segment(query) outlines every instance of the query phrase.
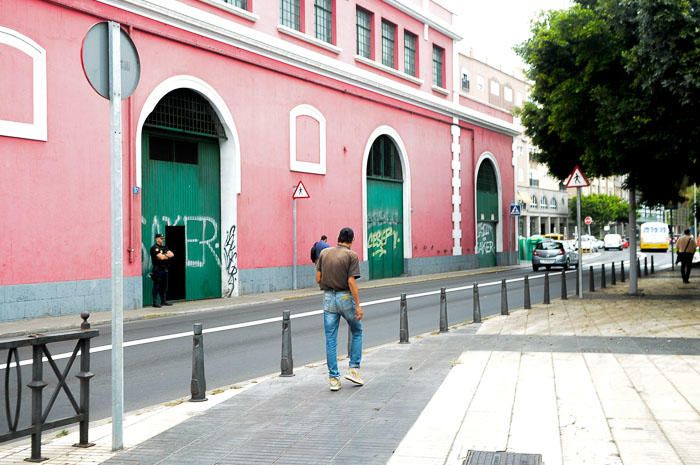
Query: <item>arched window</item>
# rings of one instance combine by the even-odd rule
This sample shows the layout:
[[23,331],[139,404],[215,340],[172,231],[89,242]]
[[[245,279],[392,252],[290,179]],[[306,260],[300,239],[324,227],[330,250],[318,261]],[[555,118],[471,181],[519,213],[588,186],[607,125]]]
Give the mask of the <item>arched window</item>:
[[386,135],[382,135],[375,140],[371,147],[368,160],[366,173],[368,177],[379,178],[386,180],[403,181],[402,168],[397,148],[392,139]]
[[547,208],[548,204],[546,196],[542,196],[540,200],[540,208]]
[[531,200],[530,207],[533,208],[537,208],[538,203],[535,195],[533,195],[531,196]]
[[557,201],[555,197],[552,197],[551,199],[550,208],[553,209],[557,209]]

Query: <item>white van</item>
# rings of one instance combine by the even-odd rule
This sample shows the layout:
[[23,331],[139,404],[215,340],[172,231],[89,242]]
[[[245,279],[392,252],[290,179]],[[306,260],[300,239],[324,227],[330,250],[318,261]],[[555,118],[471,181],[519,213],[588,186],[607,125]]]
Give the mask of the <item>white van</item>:
[[606,251],[612,249],[616,249],[622,251],[623,249],[623,241],[621,235],[617,234],[606,234],[604,237],[604,248]]

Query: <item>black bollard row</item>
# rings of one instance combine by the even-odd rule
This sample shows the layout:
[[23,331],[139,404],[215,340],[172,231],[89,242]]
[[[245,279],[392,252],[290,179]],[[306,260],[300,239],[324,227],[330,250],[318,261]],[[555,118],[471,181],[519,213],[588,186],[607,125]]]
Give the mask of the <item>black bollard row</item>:
[[505,279],[503,279],[501,283],[501,315],[509,315],[508,301],[507,294],[507,284]]
[[581,287],[581,283],[580,282],[581,278],[579,274],[579,270],[577,267],[576,272],[575,291],[575,295],[578,296],[579,296]]
[[481,323],[481,316],[480,303],[479,298],[478,283],[475,282],[473,285],[473,323]]
[[641,278],[642,275],[640,263],[640,259],[638,257],[637,260],[637,278]]
[[613,261],[611,264],[611,285],[616,285],[616,275],[615,264]]
[[649,272],[648,265],[648,260],[646,256],[644,258],[644,276],[648,276]]
[[620,266],[620,271],[621,283],[625,283],[625,278],[626,280],[625,274],[624,261],[621,261]]
[[440,291],[440,316],[439,327],[441,333],[448,332],[447,304],[446,297],[446,288],[442,287]]
[[550,304],[550,291],[549,276],[549,272],[545,272],[544,281],[544,299],[543,303],[546,304]]
[[651,259],[651,274],[653,274],[655,273],[654,262],[654,257],[652,254]]
[[406,294],[402,292],[400,302],[400,329],[399,333],[400,339],[399,344],[405,344],[409,343],[409,333],[408,324],[407,307]]
[[529,279],[527,275],[524,278],[524,309],[531,309],[531,300],[530,296]]
[[566,271],[562,269],[561,278],[561,299],[563,300],[567,300],[568,298],[568,294],[566,276]]
[[291,327],[290,310],[283,310],[282,329],[282,342],[281,365],[281,377],[289,377],[294,376],[293,369],[292,343],[291,332]]
[[592,264],[589,269],[589,292],[595,292],[595,291],[594,270]]
[[191,387],[191,402],[199,402],[206,401],[206,385],[204,367],[204,353],[203,344],[202,323],[194,323],[193,340],[192,370]]

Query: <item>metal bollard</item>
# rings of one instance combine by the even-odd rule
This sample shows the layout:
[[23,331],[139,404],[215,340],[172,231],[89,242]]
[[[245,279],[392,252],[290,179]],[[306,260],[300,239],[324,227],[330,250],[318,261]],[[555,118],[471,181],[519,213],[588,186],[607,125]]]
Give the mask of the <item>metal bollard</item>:
[[478,283],[475,282],[473,285],[473,323],[481,323],[481,316],[480,303],[479,298]]
[[399,333],[400,339],[399,344],[409,344],[409,335],[408,322],[407,309],[406,294],[402,292],[400,300],[400,329]]
[[501,283],[501,315],[509,315],[508,301],[507,294],[507,284],[505,279],[503,279]]
[[611,264],[611,285],[616,285],[616,273],[615,264],[613,261]]
[[294,376],[293,369],[292,343],[291,334],[291,329],[290,310],[283,310],[282,329],[282,343],[281,366],[281,372],[280,376],[285,377],[289,377]]
[[531,309],[531,300],[530,296],[529,279],[527,275],[524,278],[524,309]]
[[446,297],[446,288],[442,287],[440,291],[440,311],[439,328],[441,333],[448,332],[447,304]]
[[637,278],[640,278],[642,275],[640,263],[640,259],[638,257],[637,260]]
[[589,292],[595,292],[594,272],[592,264],[589,269]]
[[621,283],[625,283],[625,276],[624,261],[621,261],[620,268],[621,268],[620,271]]
[[561,278],[561,299],[563,300],[567,300],[568,298],[567,282],[566,277],[566,271],[562,269]]
[[575,276],[576,274],[575,295],[578,296],[579,296],[580,292],[580,285],[581,287],[579,272],[578,267],[576,270]]
[[546,304],[550,304],[550,289],[549,276],[549,272],[545,272],[544,281],[544,299],[543,303]]
[[601,274],[602,272],[601,279],[601,288],[606,288],[606,277],[605,264],[601,264]]
[[194,402],[199,402],[206,401],[206,386],[204,366],[204,353],[203,344],[202,323],[195,323],[194,326],[193,345],[192,366],[191,393],[191,397],[189,401]]
[[648,276],[649,272],[648,265],[648,260],[646,256],[644,258],[644,276]]
[[654,261],[654,257],[652,254],[651,259],[651,274],[654,274],[655,272]]

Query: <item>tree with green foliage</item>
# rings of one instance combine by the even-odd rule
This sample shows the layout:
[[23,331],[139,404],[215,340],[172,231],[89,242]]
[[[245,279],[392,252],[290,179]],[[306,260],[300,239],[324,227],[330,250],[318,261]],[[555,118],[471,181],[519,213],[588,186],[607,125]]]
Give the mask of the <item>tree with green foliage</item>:
[[[527,133],[539,150],[534,157],[547,165],[554,176],[564,180],[577,163],[589,177],[624,175],[630,195],[630,223],[633,228],[636,192],[645,204],[654,205],[680,201],[682,188],[700,180],[700,114],[695,107],[700,98],[700,0],[577,0],[569,10],[549,12],[533,24],[531,37],[517,49],[528,66],[527,76],[533,83],[529,102],[521,109],[520,114]],[[632,279],[630,292],[636,293],[636,280]]]
[[[591,216],[593,220],[592,229],[593,235],[600,235],[604,227],[612,222],[627,222],[629,203],[616,196],[604,194],[590,194],[592,195],[582,196],[581,203],[581,217]],[[571,220],[575,223],[577,214],[576,205],[576,198],[569,198],[569,212]]]

